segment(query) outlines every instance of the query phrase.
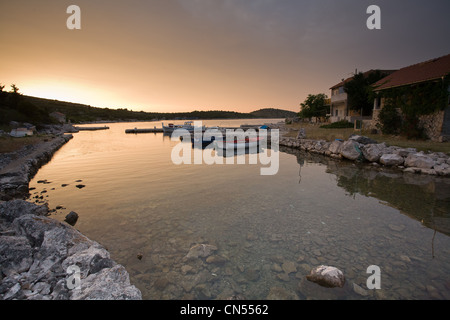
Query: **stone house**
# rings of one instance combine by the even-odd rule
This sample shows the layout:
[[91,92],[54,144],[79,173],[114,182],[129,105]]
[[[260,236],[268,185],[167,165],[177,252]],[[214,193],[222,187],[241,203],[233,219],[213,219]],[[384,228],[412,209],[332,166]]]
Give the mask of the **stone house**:
[[[450,78],[450,54],[406,67],[405,67],[391,74],[377,82],[373,86],[377,96],[374,101],[374,107],[371,127],[375,127],[379,123],[378,116],[380,111],[384,106],[386,101],[385,94],[389,89],[402,88],[408,87],[412,88],[432,82],[437,84],[442,83],[442,93],[447,95],[446,108],[427,115],[423,115],[419,117],[419,125],[423,127],[427,135],[431,140],[438,141],[446,141],[450,140],[450,87],[449,82]],[[402,99],[408,99],[412,100],[416,97],[413,96],[409,97],[402,97]],[[426,103],[434,104],[433,100]]]
[[10,133],[10,136],[15,137],[21,137],[32,136],[34,132],[34,129],[32,128],[14,128],[16,129],[12,129]]
[[[354,110],[350,110],[348,106],[348,95],[344,89],[345,84],[353,80],[354,76],[353,76],[346,79],[342,79],[339,83],[331,87],[330,90],[331,90],[330,113],[328,114],[330,122],[335,122],[345,120],[352,122],[356,119],[362,119],[362,118],[359,112]],[[372,69],[363,73],[364,77],[366,77],[372,73],[379,71],[385,74],[390,74],[396,70],[374,70]],[[355,75],[359,72],[355,69]]]

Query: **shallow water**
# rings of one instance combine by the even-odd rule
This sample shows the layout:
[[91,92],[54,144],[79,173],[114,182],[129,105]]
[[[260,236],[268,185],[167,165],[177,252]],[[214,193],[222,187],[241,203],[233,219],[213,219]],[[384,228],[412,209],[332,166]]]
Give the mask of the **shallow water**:
[[[279,154],[279,170],[276,175],[260,176],[261,164],[249,164],[248,155],[243,155],[246,164],[220,165],[174,165],[171,160],[171,150],[179,143],[162,134],[125,134],[125,129],[159,127],[161,123],[109,123],[110,130],[80,132],[56,153],[52,160],[39,171],[29,185],[34,188],[30,200],[42,195],[51,208],[63,206],[51,215],[61,221],[69,211],[76,211],[80,217],[75,227],[87,236],[108,248],[113,259],[127,268],[132,282],[141,290],[144,299],[224,299],[237,295],[250,299],[450,299],[450,179],[410,174],[369,167],[281,148]],[[312,268],[321,264],[332,265],[342,270],[347,279],[344,288],[326,289],[304,279]],[[208,259],[186,259],[189,249],[196,244],[211,244],[218,248]],[[367,286],[369,265],[378,265],[381,272],[381,290],[370,290]],[[265,120],[242,120],[214,121],[203,121],[208,126],[238,126],[242,123],[272,122]],[[77,189],[76,184],[84,184],[85,188]]]

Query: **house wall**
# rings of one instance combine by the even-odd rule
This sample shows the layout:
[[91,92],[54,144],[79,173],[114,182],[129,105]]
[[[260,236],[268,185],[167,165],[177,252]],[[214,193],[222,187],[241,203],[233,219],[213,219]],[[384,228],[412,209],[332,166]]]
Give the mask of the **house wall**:
[[[450,105],[444,110],[438,111],[428,115],[424,115],[419,117],[419,125],[423,127],[426,134],[432,141],[450,141],[450,136],[446,135],[446,131],[450,126]],[[377,106],[380,108],[374,108],[373,111],[372,121],[367,125],[366,129],[377,129],[377,124],[379,124],[379,114],[381,109],[384,105],[384,99],[381,100],[381,105]],[[401,114],[400,110],[397,111]]]
[[346,92],[343,93],[335,94],[331,96],[331,103],[346,102],[348,97]]
[[18,128],[20,129],[12,129],[11,133],[10,131],[10,136],[15,137],[22,137],[31,136],[33,135],[33,131],[32,130],[22,129]]
[[348,99],[347,93],[343,92],[343,87],[339,87],[339,88],[332,90],[332,94],[330,99],[331,101],[331,105],[330,109],[331,115],[329,119],[331,123],[336,122],[343,120],[347,117],[347,97]]
[[433,113],[433,114],[421,116],[419,120],[420,125],[424,128],[425,132],[430,139],[434,141],[441,141],[439,142],[449,141],[450,136],[446,135],[448,126],[450,126],[450,106],[448,106],[447,109]]
[[340,121],[345,119],[347,115],[347,107],[345,103],[340,103],[338,104],[332,104],[331,109],[330,123],[331,122],[335,122]]

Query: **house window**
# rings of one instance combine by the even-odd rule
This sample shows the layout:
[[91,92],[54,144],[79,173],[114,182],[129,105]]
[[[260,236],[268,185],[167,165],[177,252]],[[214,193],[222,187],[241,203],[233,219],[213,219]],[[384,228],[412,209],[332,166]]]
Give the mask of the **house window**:
[[381,103],[381,97],[377,97],[376,100],[375,105],[375,109],[380,109]]
[[449,84],[448,91],[448,105],[450,105],[450,86]]
[[338,110],[336,108],[335,113],[336,118],[338,115]]

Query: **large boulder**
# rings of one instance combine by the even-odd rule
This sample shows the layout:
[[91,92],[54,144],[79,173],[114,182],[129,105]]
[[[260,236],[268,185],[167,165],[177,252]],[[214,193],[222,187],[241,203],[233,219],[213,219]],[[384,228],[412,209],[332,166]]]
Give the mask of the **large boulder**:
[[0,219],[8,223],[12,222],[17,218],[21,216],[26,214],[30,214],[38,216],[43,216],[48,214],[48,206],[46,205],[39,206],[35,204],[26,201],[20,200],[10,200],[12,201],[7,201],[0,203]]
[[357,142],[353,140],[350,140],[346,141],[342,144],[340,152],[343,157],[350,160],[360,160],[364,157],[360,149],[360,144]]
[[72,255],[68,257],[62,262],[62,266],[65,271],[68,267],[72,265],[76,265],[80,267],[80,271],[81,277],[86,277],[91,274],[97,272],[106,267],[109,268],[113,266],[113,263],[110,257],[109,253],[96,243],[93,243],[89,248],[79,251]]
[[[5,230],[0,238],[0,275],[5,278],[0,278],[0,300],[20,299],[35,300],[64,299],[142,299],[140,290],[130,284],[129,276],[124,267],[111,260],[108,251],[98,243],[89,239],[69,225],[42,215],[48,212],[48,207],[38,205],[21,200],[0,203],[0,230]],[[81,289],[77,288],[70,289],[67,285],[73,275],[68,269],[79,268],[79,278],[81,285]]]
[[373,162],[378,162],[380,158],[383,154],[383,152],[386,147],[387,146],[383,143],[381,144],[371,144],[365,145],[361,147],[361,151],[362,151],[364,156],[368,161]]
[[1,272],[7,276],[11,275],[15,273],[19,273],[27,271],[30,267],[33,261],[32,256],[32,249],[28,242],[26,238],[22,237],[12,236],[0,236],[0,260]]
[[399,166],[403,165],[404,161],[404,158],[397,154],[383,154],[380,158],[379,162],[384,165],[389,166]]
[[352,140],[358,142],[359,144],[366,145],[373,144],[377,144],[377,141],[376,141],[365,136],[363,136],[352,134],[349,138],[349,140]]
[[103,268],[98,272],[90,275],[81,281],[81,289],[75,289],[71,291],[71,300],[142,300],[141,292],[134,286],[130,284],[129,275],[123,266],[119,265],[116,265],[110,268]]
[[342,146],[343,142],[338,140],[334,140],[329,147],[328,151],[329,150],[332,154],[339,154]]
[[430,157],[422,153],[415,153],[413,154],[409,154],[407,158],[405,160],[405,166],[410,167],[415,167],[423,169],[431,169],[435,165],[435,161]]
[[45,232],[52,230],[60,226],[61,223],[58,221],[47,217],[35,216],[31,214],[27,214],[20,217],[14,220],[12,225],[13,225],[15,230],[18,235],[26,237],[30,243],[32,247],[40,247],[44,239]]
[[306,279],[312,282],[314,282],[322,286],[331,288],[338,287],[342,288],[345,283],[345,277],[341,270],[334,267],[330,266],[321,265],[311,270],[310,274],[306,276]]

